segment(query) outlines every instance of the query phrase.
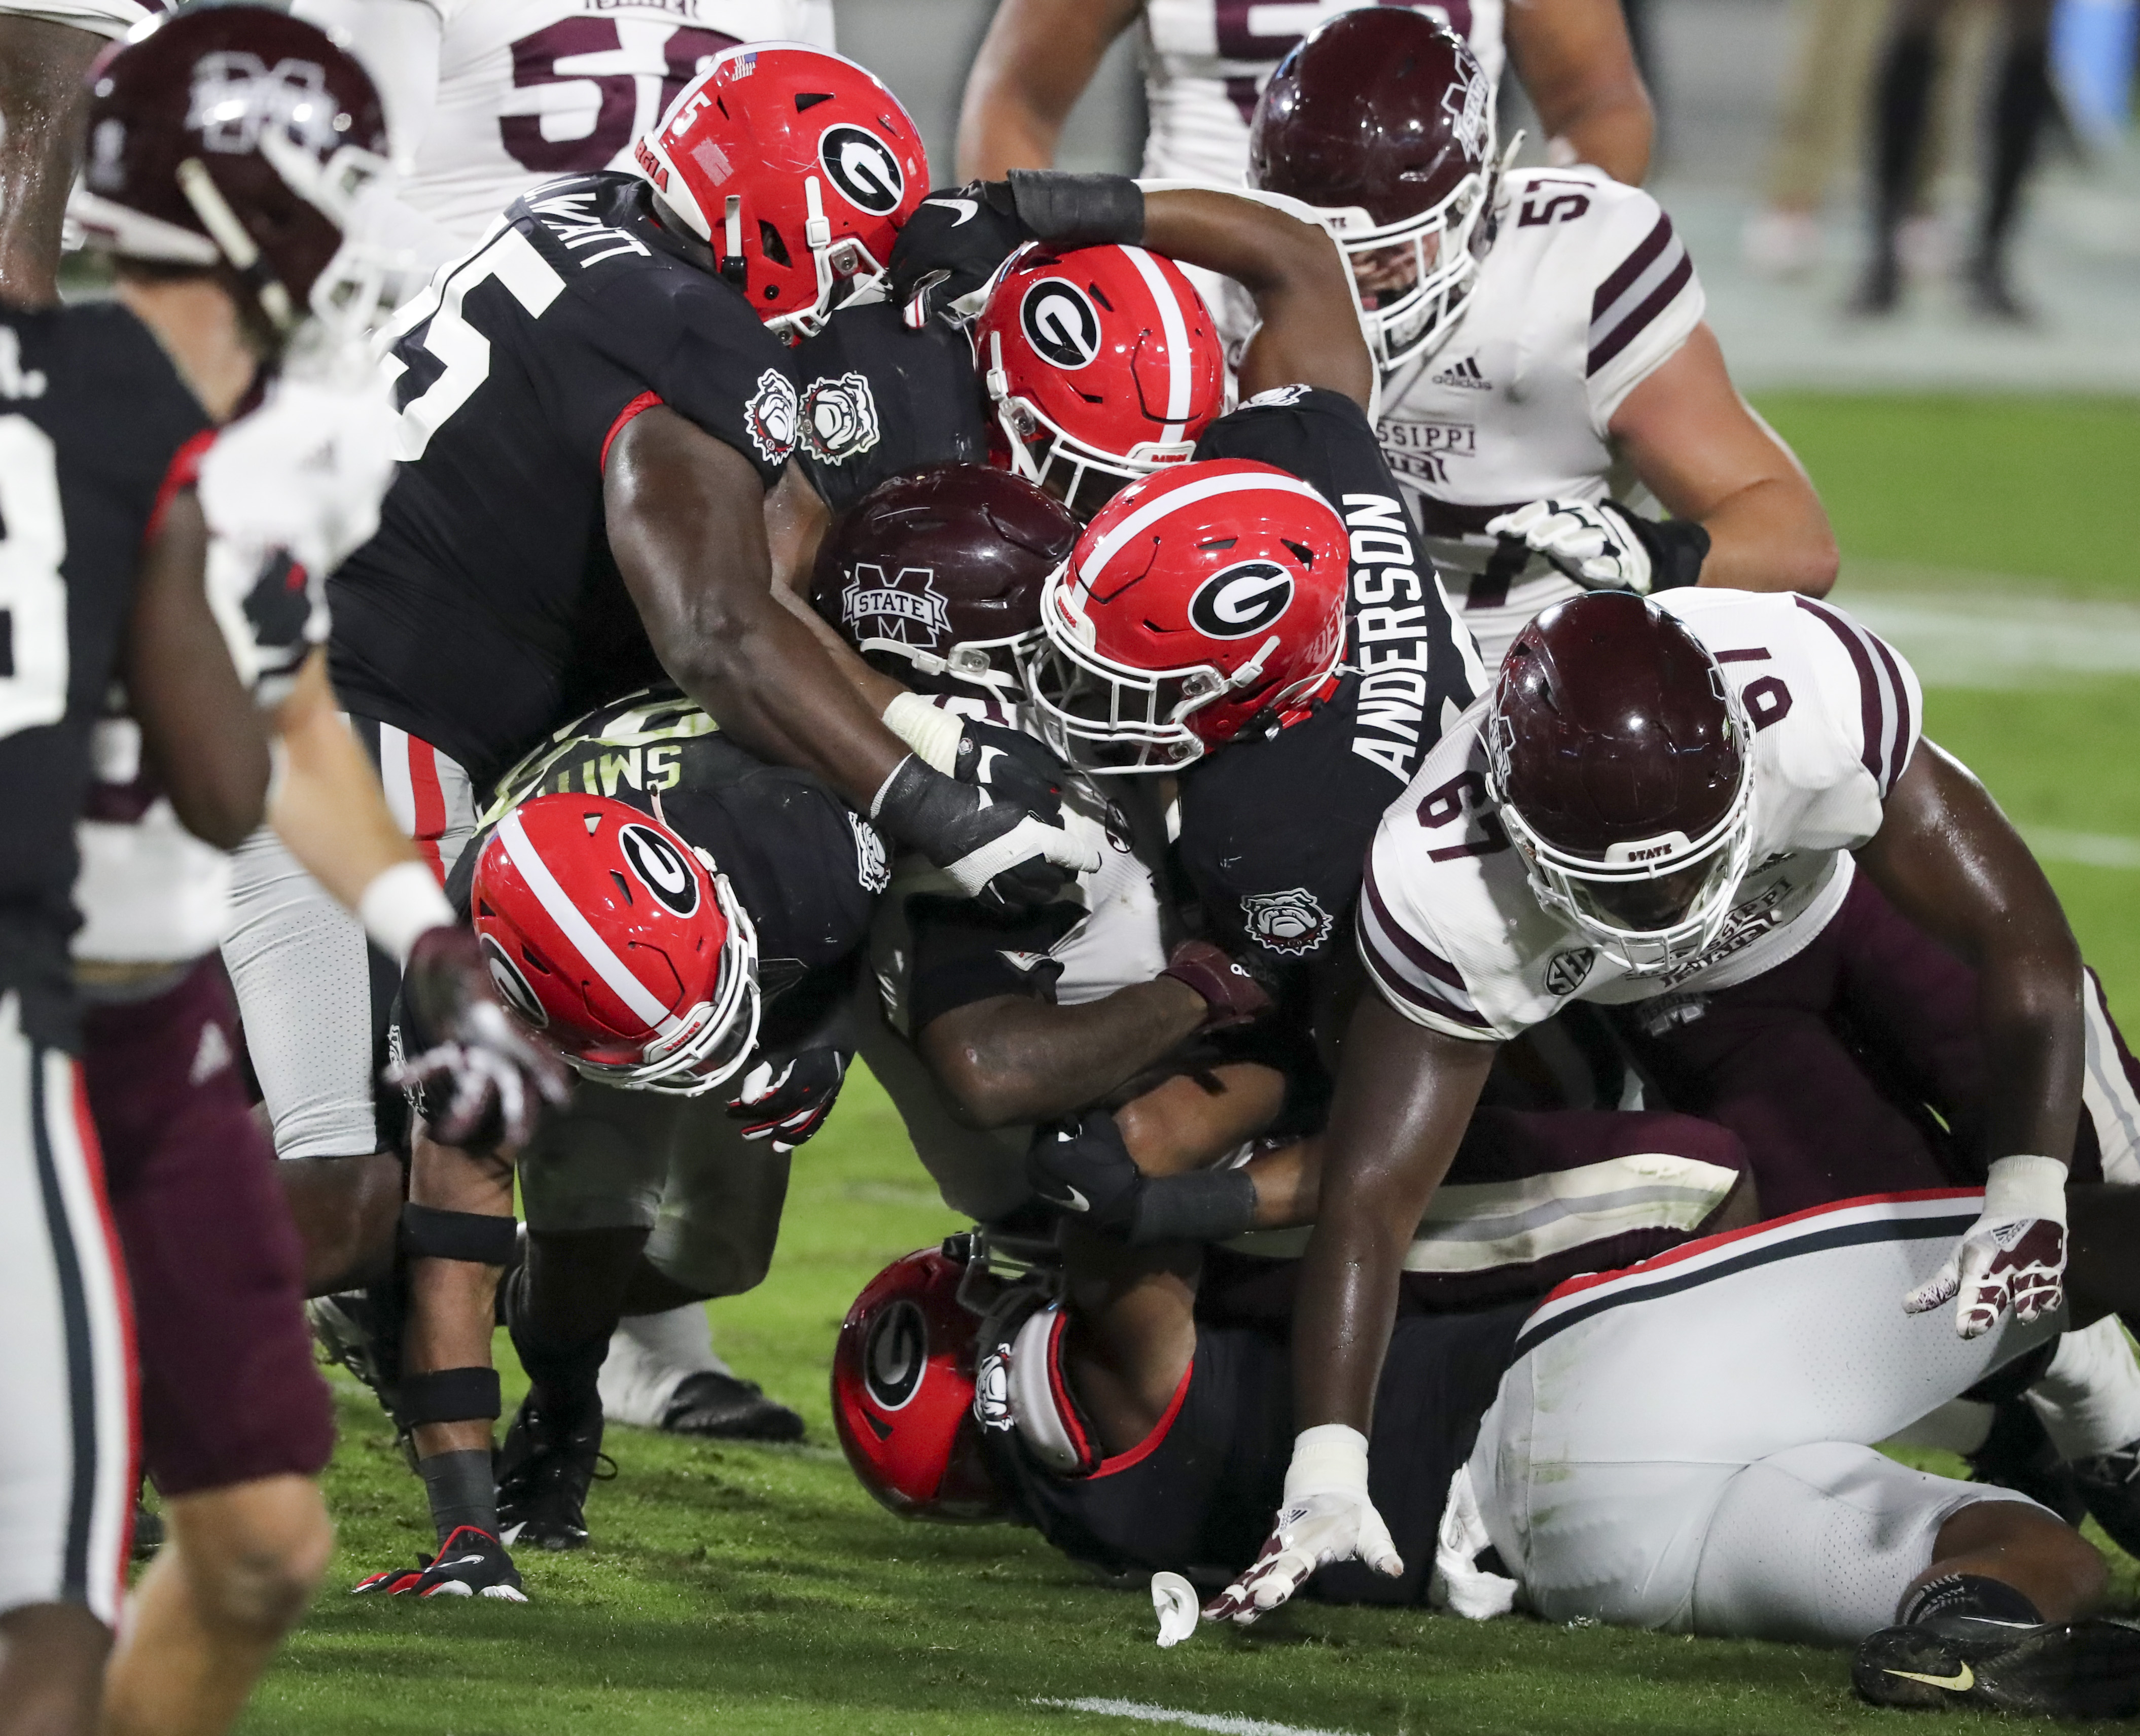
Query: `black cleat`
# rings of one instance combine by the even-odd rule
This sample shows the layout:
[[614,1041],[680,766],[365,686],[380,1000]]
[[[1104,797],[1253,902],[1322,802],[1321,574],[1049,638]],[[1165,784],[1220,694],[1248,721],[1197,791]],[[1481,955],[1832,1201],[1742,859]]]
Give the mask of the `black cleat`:
[[2140,1714],[2140,1628],[2101,1618],[2037,1625],[2008,1623],[1969,1616],[1946,1616],[1878,1630],[1861,1643],[1853,1663],[1853,1684],[1859,1696],[1875,1705],[1933,1710],[1947,1706],[1983,1705],[2009,1712],[2067,1719],[2116,1719]]
[[591,1399],[568,1414],[539,1407],[532,1391],[520,1405],[497,1459],[498,1509],[500,1539],[508,1548],[533,1546],[555,1552],[582,1547],[589,1537],[583,1510],[591,1482],[615,1476],[615,1463],[600,1452],[604,1422],[598,1399]]
[[2076,1486],[2073,1470],[2061,1459],[2031,1405],[2017,1395],[1997,1401],[1990,1432],[1979,1449],[1966,1456],[1972,1480],[2014,1490],[2050,1509],[2068,1523],[2078,1527],[2085,1513],[2082,1494]]
[[2118,1547],[2130,1555],[2140,1557],[2140,1440],[2111,1452],[2073,1462],[2069,1468],[2074,1487],[2087,1510]]
[[757,1384],[717,1371],[702,1371],[686,1377],[680,1384],[660,1424],[665,1432],[709,1438],[786,1443],[802,1439],[805,1424],[798,1413],[766,1395]]
[[406,1311],[401,1278],[398,1273],[391,1280],[360,1290],[313,1298],[305,1304],[312,1334],[326,1360],[344,1367],[373,1393],[390,1418],[397,1414],[402,1330]]

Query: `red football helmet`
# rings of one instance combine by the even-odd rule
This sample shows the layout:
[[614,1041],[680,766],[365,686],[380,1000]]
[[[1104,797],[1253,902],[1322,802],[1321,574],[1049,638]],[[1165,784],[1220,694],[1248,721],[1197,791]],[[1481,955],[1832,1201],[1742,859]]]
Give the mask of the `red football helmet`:
[[[1134,246],[1104,245],[1054,254],[1031,245],[1007,263],[973,329],[978,365],[999,425],[990,460],[1049,489],[1082,518],[1087,518],[1120,482],[1190,458],[1200,434],[1223,411],[1226,368],[1211,315],[1198,293],[1175,263]],[[1087,485],[1093,473],[1114,482]]]
[[1609,958],[1636,975],[1656,974],[1701,955],[1720,934],[1750,863],[1752,843],[1753,733],[1745,706],[1712,654],[1675,617],[1647,599],[1624,592],[1592,592],[1548,609],[1519,633],[1504,659],[1485,725],[1489,788],[1540,902],[1572,922]]
[[817,331],[832,307],[883,271],[896,234],[925,196],[929,174],[919,130],[896,97],[866,69],[838,55],[793,42],[756,42],[725,51],[679,94],[659,123],[635,145],[635,165],[682,228],[713,248],[720,274],[740,290],[768,326],[795,337]]
[[501,997],[526,1024],[543,1035],[583,1077],[622,1086],[696,1094],[717,1086],[745,1064],[755,1044],[760,1011],[755,931],[724,876],[668,827],[618,800],[549,794],[528,799],[500,822],[479,855],[471,892],[474,922]]
[[1445,337],[1470,295],[1491,233],[1490,214],[1496,181],[1495,90],[1465,39],[1423,12],[1386,5],[1342,12],[1315,30],[1282,61],[1259,100],[1251,124],[1249,184],[1316,206],[1351,263],[1363,324],[1377,361],[1386,370],[1430,351]]
[[813,577],[813,605],[868,661],[922,691],[987,695],[1012,703],[1024,697],[1014,652],[1038,630],[1041,587],[1070,554],[1080,528],[1067,509],[1031,482],[984,465],[940,463],[882,482],[846,514],[821,546]]
[[1068,565],[1048,581],[1041,598],[1043,637],[1020,654],[1028,691],[1052,746],[1096,773],[1171,771],[1232,739],[1255,719],[1302,708],[1333,678],[1344,650],[1348,537],[1336,512],[1311,485],[1273,465],[1225,459],[1170,467],[1126,487],[1086,528]]
[[960,1294],[969,1286],[966,1239],[954,1237],[940,1249],[922,1250],[896,1261],[870,1282],[848,1311],[837,1341],[832,1374],[832,1414],[843,1448],[856,1478],[876,1499],[900,1517],[972,1522],[997,1517],[1003,1503],[988,1474],[974,1406],[982,1316]]
[[311,313],[338,337],[356,334],[378,317],[390,253],[364,239],[366,196],[390,185],[388,140],[379,95],[364,68],[317,27],[279,9],[236,4],[193,7],[151,21],[103,52],[91,67],[83,180],[68,208],[93,241],[125,258],[204,268],[227,267],[273,331],[286,337]]

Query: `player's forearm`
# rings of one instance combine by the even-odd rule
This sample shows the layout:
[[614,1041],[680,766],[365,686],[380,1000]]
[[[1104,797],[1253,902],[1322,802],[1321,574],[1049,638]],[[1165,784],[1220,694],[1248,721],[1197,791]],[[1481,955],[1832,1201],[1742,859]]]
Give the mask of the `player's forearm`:
[[1840,560],[1833,531],[1816,494],[1804,476],[1793,473],[1764,479],[1740,489],[1699,518],[1711,539],[1710,551],[1702,564],[1700,582],[1704,586],[1824,596],[1833,588]]
[[1301,1270],[1293,1330],[1296,1430],[1337,1423],[1370,1434],[1376,1390],[1396,1311],[1409,1225],[1418,1222],[1416,1210],[1409,1216],[1406,1234],[1391,1227],[1402,1210],[1342,1173],[1327,1186]]
[[1509,61],[1540,116],[1548,141],[1562,141],[1578,160],[1595,165],[1627,184],[1639,184],[1647,171],[1654,133],[1654,114],[1637,67],[1620,0],[1513,0],[1505,14],[1504,35]]
[[983,1129],[1055,1119],[1102,1099],[1140,1072],[1171,1053],[1203,1024],[1209,1010],[1205,1000],[1178,980],[1165,977],[1126,987],[1097,1002],[1068,1007],[1005,996],[935,1019],[921,1034],[922,1050],[964,1119]]
[[320,653],[316,652],[275,717],[285,755],[283,775],[268,818],[279,837],[326,891],[353,912],[359,908],[367,889],[389,868],[420,860],[414,845],[392,818],[374,769],[336,706]]
[[1269,206],[1215,190],[1151,191],[1145,199],[1145,240],[1151,251],[1230,277],[1249,292],[1262,323],[1243,361],[1239,386],[1244,396],[1280,386],[1303,383],[1342,392],[1365,407],[1372,388],[1373,366],[1357,322],[1343,261],[1325,232]]
[[957,180],[1000,180],[1013,168],[1051,168],[1063,124],[1113,41],[1141,10],[1142,0],[1002,0],[969,71],[962,101],[955,156]]
[[839,635],[837,630],[816,612],[805,598],[788,590],[776,590],[775,596],[814,638],[868,707],[879,717],[893,700],[909,691],[901,683],[871,667]]
[[999,86],[969,83],[961,113],[956,152],[956,173],[960,180],[1001,180],[1013,169],[1046,169],[1053,166],[1064,117],[1042,113],[1023,91]]
[[2003,946],[1985,960],[1979,974],[1979,1011],[1986,1071],[1985,1159],[2017,1153],[2049,1156],[2069,1163],[2076,1136],[2085,1060],[2082,1006],[2083,976],[2079,952],[2069,932],[2059,937],[2038,935],[2014,946]]

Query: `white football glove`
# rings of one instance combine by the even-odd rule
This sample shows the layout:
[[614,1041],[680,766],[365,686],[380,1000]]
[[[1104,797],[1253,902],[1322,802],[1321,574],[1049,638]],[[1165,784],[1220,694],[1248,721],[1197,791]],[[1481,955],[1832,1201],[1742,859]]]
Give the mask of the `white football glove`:
[[1903,1310],[1911,1314],[1924,1313],[1959,1296],[1955,1320],[1956,1332],[1964,1340],[1977,1338],[1990,1330],[2010,1308],[2022,1324],[2030,1324],[2064,1303],[2063,1276],[2066,1263],[2066,1165],[2048,1156],[2018,1155],[2000,1158],[1990,1166],[1982,1212],[1933,1278],[1904,1297]]
[[321,579],[376,531],[381,500],[393,477],[396,417],[389,388],[376,371],[369,369],[337,380],[283,378],[276,381],[263,405],[219,432],[200,466],[199,499],[210,532],[236,548],[253,569],[280,549]]
[[1485,534],[1519,542],[1585,588],[1626,590],[1646,596],[1652,589],[1652,573],[1650,556],[1620,510],[1608,502],[1535,501],[1488,522]]
[[1367,1492],[1367,1440],[1362,1434],[1343,1424],[1321,1424],[1298,1435],[1274,1527],[1257,1560],[1202,1610],[1204,1618],[1247,1625],[1288,1601],[1314,1571],[1355,1558],[1386,1576],[1401,1576],[1404,1565]]

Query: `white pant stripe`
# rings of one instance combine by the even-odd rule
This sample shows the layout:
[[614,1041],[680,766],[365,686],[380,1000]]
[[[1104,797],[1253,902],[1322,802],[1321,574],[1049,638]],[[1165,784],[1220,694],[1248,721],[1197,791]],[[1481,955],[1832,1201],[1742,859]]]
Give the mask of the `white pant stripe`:
[[2083,1085],[2084,1104],[2097,1133],[2105,1181],[2119,1185],[2140,1185],[2140,1104],[2124,1071],[2099,986],[2092,976],[2084,980],[2085,1062]]

